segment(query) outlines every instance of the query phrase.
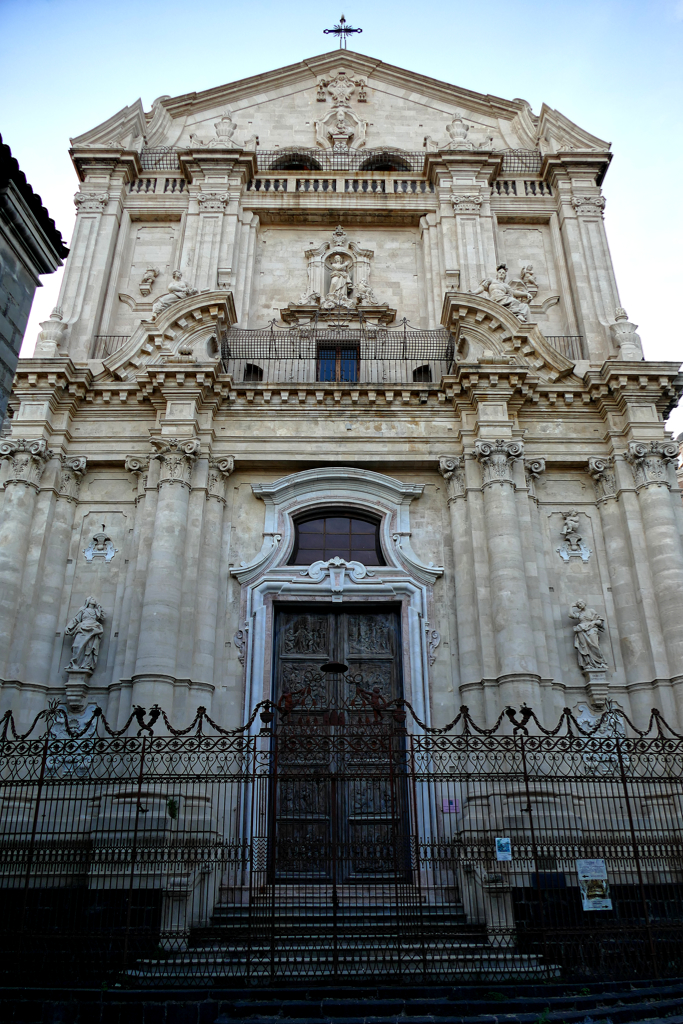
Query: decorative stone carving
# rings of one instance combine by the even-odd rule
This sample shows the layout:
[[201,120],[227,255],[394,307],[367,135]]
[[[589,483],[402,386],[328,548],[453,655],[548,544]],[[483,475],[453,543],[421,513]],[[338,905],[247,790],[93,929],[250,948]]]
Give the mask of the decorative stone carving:
[[115,547],[110,537],[104,531],[105,528],[103,523],[103,530],[93,535],[90,543],[83,553],[87,562],[92,563],[94,559],[100,559],[108,564],[114,557],[118,551]]
[[478,193],[472,194],[464,194],[453,192],[451,194],[451,200],[455,214],[464,213],[479,213],[483,202],[482,196]]
[[673,442],[650,441],[652,442],[630,442],[625,458],[631,465],[637,489],[654,484],[669,487],[667,465],[677,463],[678,453],[677,445]]
[[612,458],[590,457],[588,461],[588,470],[594,482],[596,490],[596,495],[598,500],[616,496],[616,477]]
[[609,326],[614,343],[618,346],[622,360],[629,361],[642,361],[644,358],[641,339],[637,332],[637,325],[629,322],[626,310],[619,306],[615,311],[615,323]]
[[358,102],[367,102],[366,90],[368,81],[364,77],[350,78],[345,69],[338,69],[333,76],[321,76],[318,80],[317,101],[326,102],[326,93],[330,96],[333,108],[350,107],[350,100],[357,86],[361,90],[358,97]]
[[173,439],[151,438],[151,444],[157,449],[154,457],[159,459],[161,467],[159,484],[178,484],[189,487],[191,469],[200,451],[200,442],[198,438]]
[[343,592],[346,572],[354,583],[358,583],[368,577],[372,577],[376,574],[358,561],[346,561],[338,556],[327,561],[319,560],[300,572],[300,576],[307,576],[315,583],[320,583],[328,574],[330,578],[330,587],[333,601],[341,601]]
[[439,472],[447,482],[448,488],[448,502],[465,495],[464,459],[462,456],[452,457],[444,457],[439,457],[438,468]]
[[573,196],[571,202],[573,207],[578,215],[591,216],[602,216],[606,202],[604,196]]
[[5,488],[9,484],[23,484],[38,490],[39,482],[46,464],[54,453],[48,448],[45,440],[11,439],[0,444],[0,459],[7,459],[10,463],[10,468],[8,476],[5,482]]
[[63,341],[69,325],[63,321],[63,310],[59,307],[55,307],[51,312],[49,320],[40,323],[41,330],[38,336],[34,353],[34,358],[54,358],[61,355],[60,346]]
[[79,192],[75,194],[74,201],[78,213],[102,213],[107,205],[110,197],[108,192],[104,191],[102,192]]
[[126,471],[137,475],[147,471],[149,467],[149,459],[143,456],[127,455],[124,461],[124,467]]
[[483,486],[498,483],[512,483],[512,467],[514,462],[523,457],[524,451],[523,443],[518,441],[509,441],[502,438],[495,441],[476,440],[474,448],[475,455],[482,465]]
[[545,459],[541,457],[529,458],[524,460],[525,475],[528,493],[532,498],[537,499],[536,489],[535,484],[541,474],[545,472],[546,466]]
[[[228,203],[229,199],[228,193],[216,192],[200,192],[197,197],[200,212],[223,212]],[[197,292],[193,291],[187,294],[194,294]]]
[[139,289],[141,295],[146,297],[151,293],[156,279],[159,275],[160,272],[158,268],[149,266],[143,275],[140,282]]
[[496,269],[496,274],[494,278],[489,277],[483,280],[477,289],[471,294],[483,294],[492,301],[507,307],[521,322],[527,322],[530,314],[529,303],[532,297],[523,282],[518,279],[513,280],[508,284],[506,280],[508,268],[506,264],[500,264]]
[[73,618],[68,622],[64,635],[73,637],[71,661],[67,667],[68,681],[66,687],[66,696],[69,710],[79,711],[84,707],[89,679],[96,667],[103,633],[104,610],[94,597],[89,596]]
[[235,461],[233,456],[227,456],[220,459],[210,459],[207,483],[207,497],[215,497],[220,501],[225,502],[225,484],[228,478],[234,470]]
[[431,629],[429,623],[425,622],[425,632],[428,651],[428,655],[429,665],[432,666],[436,660],[436,650],[441,642],[441,637],[439,631],[435,629]]
[[576,651],[578,664],[586,679],[588,692],[593,703],[598,706],[604,703],[607,695],[608,685],[606,674],[607,663],[600,647],[599,634],[605,630],[604,618],[591,608],[587,608],[584,600],[577,600],[569,612],[569,618],[577,623],[574,627],[574,646]]
[[78,495],[78,491],[81,480],[86,471],[87,465],[87,459],[85,456],[75,457],[66,457],[62,456],[62,467],[58,491],[59,495],[70,501],[75,501]]
[[244,665],[247,640],[247,628],[243,629],[238,629],[233,638],[235,646],[238,652],[238,659],[241,664]]
[[332,238],[314,249],[306,250],[305,254],[308,264],[308,288],[296,305],[292,303],[280,313],[286,322],[311,318],[318,310],[334,315],[341,308],[356,312],[360,307],[366,317],[376,318],[383,322],[392,322],[396,313],[379,302],[372,289],[370,282],[371,261],[375,251],[362,249],[354,242],[350,240],[340,224],[332,234]]
[[446,147],[449,150],[471,151],[475,148],[473,143],[468,141],[467,137],[470,126],[457,114],[448,125],[446,129],[451,140]]
[[579,514],[578,510],[574,509],[563,514],[564,522],[561,532],[564,542],[556,549],[562,559],[567,563],[571,557],[580,557],[583,562],[587,562],[592,552],[584,543],[579,531],[580,527]]
[[538,286],[535,277],[533,265],[529,263],[522,266],[520,271],[519,279],[530,297],[530,301],[532,302],[538,292]]
[[228,109],[221,117],[218,121],[214,123],[216,134],[215,138],[210,141],[208,145],[211,148],[227,148],[231,149],[235,148],[236,144],[233,137],[238,125],[232,119],[232,113]]
[[168,287],[168,292],[160,296],[154,304],[152,308],[152,320],[155,320],[161,312],[176,302],[191,296],[198,294],[197,289],[193,288],[182,279],[182,272],[179,270],[175,270],[172,275],[172,279]]

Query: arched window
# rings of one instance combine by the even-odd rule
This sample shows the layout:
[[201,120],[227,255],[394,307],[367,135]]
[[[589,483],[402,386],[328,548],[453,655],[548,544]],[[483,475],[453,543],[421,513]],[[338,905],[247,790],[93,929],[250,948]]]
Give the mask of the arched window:
[[411,172],[410,163],[399,154],[389,151],[375,153],[360,165],[360,171],[385,171]]
[[429,364],[424,364],[419,366],[413,370],[413,381],[417,383],[420,382],[432,382],[432,373]]
[[339,556],[347,561],[355,560],[367,565],[386,565],[382,552],[379,537],[379,521],[369,516],[365,518],[355,514],[351,515],[341,510],[332,510],[324,514],[318,513],[309,517],[303,517],[295,522],[295,543],[290,565],[309,565],[318,560],[326,561]]
[[263,379],[263,368],[253,363],[246,363],[244,368],[243,381],[246,382],[261,382]]
[[284,152],[273,161],[270,165],[269,170],[276,170],[319,171],[322,169],[321,165],[316,159],[306,152],[291,151]]

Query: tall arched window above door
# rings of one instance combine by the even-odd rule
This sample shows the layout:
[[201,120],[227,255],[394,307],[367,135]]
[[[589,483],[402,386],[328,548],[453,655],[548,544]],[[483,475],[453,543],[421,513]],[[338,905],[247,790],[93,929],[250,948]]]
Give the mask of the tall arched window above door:
[[295,520],[295,542],[290,564],[297,565],[309,565],[319,560],[326,561],[339,556],[347,561],[358,561],[366,565],[386,565],[381,548],[379,532],[379,520],[369,516],[365,517],[336,509],[325,513],[318,512]]

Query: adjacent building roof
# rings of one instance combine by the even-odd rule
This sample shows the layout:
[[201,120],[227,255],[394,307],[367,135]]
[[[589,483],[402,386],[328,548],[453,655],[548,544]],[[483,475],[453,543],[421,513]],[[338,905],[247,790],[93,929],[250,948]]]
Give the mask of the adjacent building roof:
[[20,168],[17,160],[13,157],[9,146],[4,143],[0,134],[0,189],[6,187],[11,181],[33,214],[47,241],[53,248],[58,257],[63,258],[69,255],[69,250],[64,243],[60,232],[57,228],[47,209],[43,206],[41,198],[33,189]]

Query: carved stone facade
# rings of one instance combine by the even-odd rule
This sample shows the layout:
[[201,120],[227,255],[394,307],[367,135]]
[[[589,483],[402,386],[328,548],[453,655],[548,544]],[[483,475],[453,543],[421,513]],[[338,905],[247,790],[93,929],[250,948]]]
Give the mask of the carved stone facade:
[[[552,725],[564,706],[601,708],[608,698],[643,725],[654,705],[683,729],[683,509],[675,473],[676,449],[663,426],[683,387],[678,364],[650,361],[618,295],[605,232],[600,184],[611,159],[608,145],[545,106],[536,119],[524,102],[479,95],[352,53],[335,51],[294,66],[202,93],[158,100],[148,114],[138,102],[72,142],[80,183],[75,233],[57,310],[42,326],[35,358],[21,361],[10,403],[12,418],[0,444],[0,702],[25,721],[53,699],[101,704],[111,722],[125,722],[132,706],[159,704],[179,726],[202,704],[223,727],[238,726],[276,685],[330,692],[308,649],[285,665],[276,651],[279,616],[304,606],[308,635],[286,636],[288,646],[316,644],[315,620],[349,614],[348,644],[379,660],[383,615],[395,622],[392,676],[423,721],[444,724],[466,703],[477,721],[493,724],[504,706],[525,703]],[[325,517],[360,522],[368,545],[351,553],[319,551],[307,564],[296,535],[300,525]],[[388,667],[365,665],[354,684],[373,715]],[[87,609],[100,609],[88,651],[72,649]]]

